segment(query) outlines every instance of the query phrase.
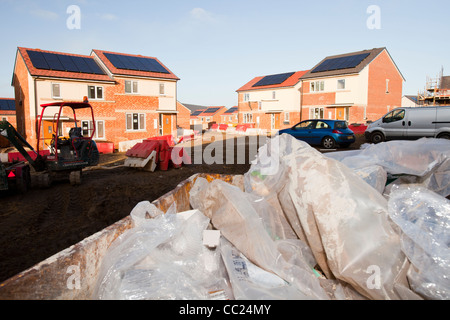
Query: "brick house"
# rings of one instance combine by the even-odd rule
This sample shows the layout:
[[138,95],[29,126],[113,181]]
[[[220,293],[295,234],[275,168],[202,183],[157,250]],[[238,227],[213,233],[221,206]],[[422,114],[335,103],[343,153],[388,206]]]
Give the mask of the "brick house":
[[301,119],[315,118],[338,119],[346,120],[350,123],[363,123],[376,120],[392,109],[402,105],[402,87],[405,80],[386,48],[376,48],[374,49],[326,57],[302,77],[302,101],[300,115]]
[[220,124],[226,124],[229,126],[236,126],[239,122],[238,114],[238,109],[237,105],[226,110],[221,116]]
[[[16,128],[16,111],[15,102],[13,98],[0,98],[0,121],[6,120],[7,121]],[[9,140],[1,136],[0,135],[0,147],[6,147],[10,145]]]
[[221,115],[228,110],[225,106],[210,106],[201,112],[197,117],[200,121],[203,127],[203,129],[208,129],[214,124],[220,124],[221,122]]
[[[40,104],[64,101],[81,101],[86,95],[94,109],[96,128],[95,141],[112,141],[116,148],[120,142],[147,138],[152,136],[176,133],[177,117],[177,105],[176,88],[179,78],[175,75],[156,58],[96,50],[92,50],[91,55],[87,56],[18,47],[16,55],[12,85],[14,85],[17,114],[17,129],[32,145],[36,144],[37,121],[40,114]],[[84,131],[93,127],[88,114],[76,114]],[[51,132],[51,117],[44,120],[42,130],[44,137]]]
[[299,115],[301,96],[301,83],[300,78],[308,71],[299,71],[295,72],[256,77],[237,90],[238,96],[238,115],[239,123],[251,124],[253,127],[270,130],[276,130],[289,127],[297,123],[300,119]]

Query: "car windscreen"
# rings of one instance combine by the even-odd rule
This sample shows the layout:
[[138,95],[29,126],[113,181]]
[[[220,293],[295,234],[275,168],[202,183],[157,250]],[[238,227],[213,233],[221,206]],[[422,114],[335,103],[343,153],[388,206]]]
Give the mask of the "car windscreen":
[[334,130],[335,129],[346,129],[348,128],[347,125],[346,121],[339,121],[335,122]]

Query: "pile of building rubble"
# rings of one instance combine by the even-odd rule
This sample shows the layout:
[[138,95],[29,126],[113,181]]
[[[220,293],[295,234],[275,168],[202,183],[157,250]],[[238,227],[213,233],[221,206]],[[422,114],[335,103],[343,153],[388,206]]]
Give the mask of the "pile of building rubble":
[[94,298],[101,299],[384,299],[450,299],[450,201],[446,199],[450,194],[450,141],[439,139],[422,139],[415,141],[397,141],[364,146],[359,150],[323,154],[288,135],[275,136],[260,149],[249,171],[244,176],[236,176],[232,183],[198,177],[190,192],[191,211],[176,213],[176,203],[164,214],[149,202],[141,202],[130,212],[135,226],[114,241],[102,262]]

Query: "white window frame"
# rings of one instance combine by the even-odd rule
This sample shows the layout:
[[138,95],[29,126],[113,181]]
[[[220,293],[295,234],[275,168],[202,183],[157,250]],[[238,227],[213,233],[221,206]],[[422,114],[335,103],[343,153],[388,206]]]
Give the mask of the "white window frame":
[[[146,115],[145,113],[133,112],[127,112],[126,115],[126,131],[129,132],[146,131]],[[134,116],[137,115],[138,127],[138,129],[134,129]],[[131,129],[128,124],[128,119],[129,115],[131,118]],[[142,118],[143,115],[143,121],[141,120]]]
[[289,112],[285,112],[284,115],[284,121],[285,123],[289,123],[290,121],[290,114]]
[[[94,140],[105,140],[106,135],[105,132],[105,121],[103,120],[95,120],[96,126],[96,131],[93,137]],[[83,134],[84,137],[90,137],[91,133],[90,131],[93,129],[92,125],[92,121],[88,120],[82,120],[81,123],[81,128],[85,127],[84,126],[83,123],[87,123],[88,133],[88,135]],[[102,123],[103,131],[103,136],[99,136],[98,134],[99,132],[98,128],[100,127],[100,123]]]
[[165,84],[163,83],[159,83],[159,93],[161,96],[165,96]]
[[243,123],[253,123],[253,114],[251,113],[244,113],[243,116]]
[[[324,115],[325,115],[324,111],[324,107],[311,107],[309,111],[309,119],[324,119]],[[318,114],[316,118],[316,113]],[[322,113],[322,117],[321,115]]]
[[[51,90],[52,98],[55,99],[61,99],[61,87],[60,83],[51,83]],[[58,96],[55,95],[55,91],[54,86],[58,86],[59,94]]]
[[[139,86],[138,81],[130,80],[125,80],[125,93],[128,94],[138,94],[139,92]],[[131,84],[130,85],[130,92],[127,92],[127,83]],[[136,89],[135,87],[136,84]]]
[[[103,86],[89,85],[88,86],[88,92],[87,97],[88,95],[88,99],[93,100],[104,100],[104,88]],[[95,96],[96,97],[91,97],[90,94],[90,88],[92,87],[94,88]],[[101,88],[102,93],[102,97],[100,98],[98,98],[98,89]]]
[[272,100],[276,100],[276,91],[272,91]]
[[319,81],[314,81],[310,82],[310,92],[320,92],[325,91],[324,84],[324,80],[317,80]]
[[248,93],[244,93],[244,102],[250,101],[250,94]]
[[[337,82],[337,90],[345,90],[346,88],[346,79],[338,79]],[[340,89],[340,83],[343,83],[343,85]]]

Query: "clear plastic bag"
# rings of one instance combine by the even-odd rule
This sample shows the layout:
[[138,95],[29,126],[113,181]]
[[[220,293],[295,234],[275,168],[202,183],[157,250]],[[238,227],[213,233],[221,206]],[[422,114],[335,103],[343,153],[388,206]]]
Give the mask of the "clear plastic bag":
[[[299,292],[295,299],[329,299],[312,270],[312,266],[308,265],[309,258],[305,258],[300,250],[294,253],[287,250],[280,251],[275,237],[276,231],[268,221],[267,217],[271,215],[277,215],[267,201],[262,197],[246,193],[234,186],[220,180],[213,180],[209,185],[205,185],[201,192],[201,196],[195,202],[199,207],[197,208],[209,216],[214,227],[248,259],[257,266],[278,276],[295,288]],[[198,196],[199,189],[193,188]],[[204,184],[197,179],[196,183]]]
[[450,201],[439,195],[420,186],[403,186],[393,186],[389,201],[389,214],[391,218],[400,228],[402,233],[401,242],[402,249],[411,263],[408,273],[408,278],[412,289],[425,298],[446,300],[450,299],[450,280],[448,276],[450,272]]
[[[257,158],[245,176],[246,191],[263,196],[271,190],[281,190],[285,199],[288,194],[300,222],[301,228],[317,262],[328,279],[336,278],[351,285],[360,293],[371,299],[399,299],[394,290],[394,281],[405,259],[400,247],[400,239],[391,227],[387,212],[387,200],[352,170],[338,161],[325,156],[305,143],[286,134],[273,138],[271,144],[279,144],[278,157],[278,170],[271,177],[258,174],[267,165]],[[375,265],[375,270],[380,271],[378,282],[374,285],[370,282],[372,275],[371,271]]]
[[148,210],[154,210],[153,205],[141,204],[134,212],[132,216],[136,225],[114,241],[103,259],[94,298],[103,299],[211,299],[210,292],[220,290],[229,291],[225,270],[218,251],[209,249],[203,246],[202,239],[203,231],[209,226],[209,219],[197,210],[174,214],[174,213],[160,214],[151,219],[141,218]]

